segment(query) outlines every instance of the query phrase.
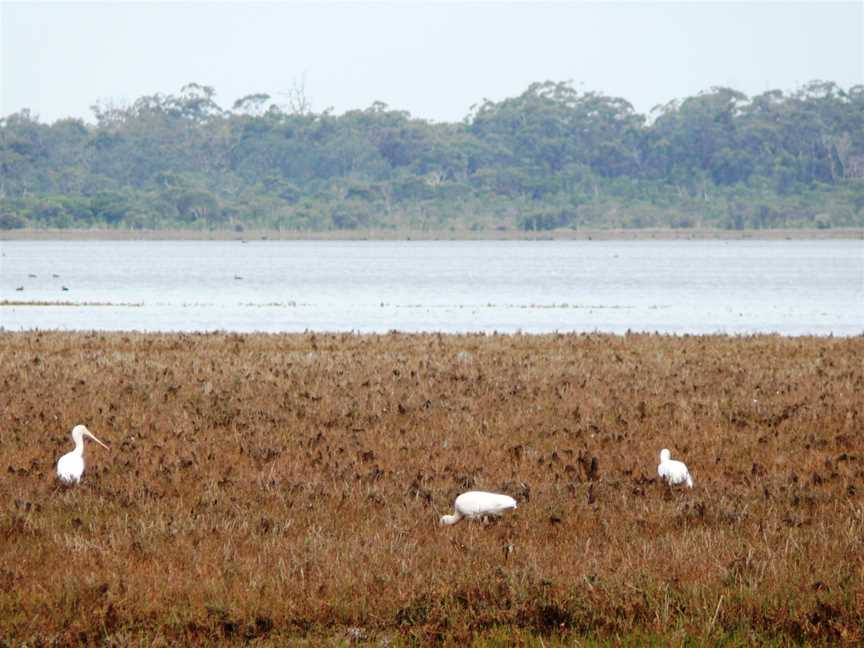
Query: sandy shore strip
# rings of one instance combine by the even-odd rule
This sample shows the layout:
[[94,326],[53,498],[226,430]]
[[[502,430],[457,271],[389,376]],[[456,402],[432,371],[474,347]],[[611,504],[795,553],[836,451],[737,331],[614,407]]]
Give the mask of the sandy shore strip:
[[558,230],[547,232],[444,230],[432,231],[374,230],[348,230],[317,232],[266,230],[251,230],[240,232],[225,230],[137,230],[115,229],[25,229],[0,231],[0,241],[31,240],[234,240],[242,241],[285,240],[355,241],[366,240],[467,240],[471,241],[560,240],[780,240],[864,239],[864,228],[839,228],[815,229],[771,229],[749,230],[699,229],[600,229]]

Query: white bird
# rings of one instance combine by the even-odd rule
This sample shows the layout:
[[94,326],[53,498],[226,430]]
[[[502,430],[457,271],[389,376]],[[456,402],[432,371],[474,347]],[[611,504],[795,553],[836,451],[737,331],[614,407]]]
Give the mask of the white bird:
[[72,430],[71,435],[76,447],[70,452],[63,455],[57,462],[57,475],[60,480],[66,483],[79,483],[84,471],[85,465],[83,456],[84,450],[84,436],[88,437],[95,441],[107,449],[110,449],[92,434],[84,425],[76,425]]
[[443,515],[440,519],[440,525],[451,525],[457,523],[463,518],[474,519],[486,516],[500,516],[507,510],[517,508],[517,503],[511,496],[479,491],[469,491],[458,496],[454,503],[455,514],[451,515]]
[[667,449],[663,449],[660,454],[660,463],[658,466],[658,474],[660,478],[666,481],[671,485],[675,485],[685,483],[689,488],[693,488],[693,481],[686,466],[683,462],[675,460],[671,460],[671,452]]

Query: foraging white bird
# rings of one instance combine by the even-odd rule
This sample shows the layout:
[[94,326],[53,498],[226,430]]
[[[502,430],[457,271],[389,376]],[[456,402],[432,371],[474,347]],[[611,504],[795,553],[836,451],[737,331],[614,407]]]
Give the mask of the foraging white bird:
[[660,478],[666,481],[671,485],[675,485],[685,483],[689,488],[693,488],[693,481],[686,466],[683,462],[671,459],[671,452],[667,449],[663,449],[660,454],[660,463],[658,466],[658,474]]
[[443,515],[440,519],[440,525],[451,525],[457,523],[463,518],[474,519],[486,516],[499,516],[508,510],[517,508],[517,503],[511,496],[479,491],[469,491],[458,496],[454,503],[455,514],[451,515]]
[[84,425],[76,425],[72,430],[71,435],[76,447],[70,452],[63,455],[57,462],[57,475],[60,480],[66,483],[79,483],[84,471],[85,465],[83,456],[84,450],[84,436],[88,437],[95,441],[107,449],[110,449],[92,434]]

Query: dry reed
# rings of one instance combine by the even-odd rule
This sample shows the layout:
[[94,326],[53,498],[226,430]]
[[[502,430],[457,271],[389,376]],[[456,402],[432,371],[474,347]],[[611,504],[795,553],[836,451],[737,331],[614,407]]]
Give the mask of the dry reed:
[[[864,338],[696,337],[573,335],[522,336],[358,335],[173,335],[0,332],[0,636],[10,643],[144,645],[270,642],[509,645],[590,642],[852,644],[864,641],[864,416]],[[436,526],[456,494],[469,488],[507,492],[521,501],[517,511],[494,525]],[[85,478],[76,488],[60,488],[54,479],[55,459],[71,448],[69,429],[83,422],[112,449],[88,446]],[[656,480],[657,455],[664,446],[689,464],[696,488],[672,490]]]

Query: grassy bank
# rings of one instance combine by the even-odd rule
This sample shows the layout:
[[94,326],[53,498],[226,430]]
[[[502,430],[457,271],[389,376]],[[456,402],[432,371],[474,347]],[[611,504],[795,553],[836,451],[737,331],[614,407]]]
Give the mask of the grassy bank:
[[[864,338],[696,337],[565,335],[533,336],[283,336],[0,333],[0,507],[0,636],[11,642],[149,644],[236,642],[377,643],[395,645],[432,642],[549,645],[566,641],[754,644],[854,644],[864,640],[864,419],[862,413]],[[520,500],[518,511],[494,525],[436,526],[457,493],[472,488],[506,492]],[[53,477],[56,458],[71,448],[69,429],[81,421],[112,449],[88,446],[86,475],[79,488],[59,488]],[[697,486],[691,491],[669,489],[655,480],[658,452],[665,447],[688,462]]]
[[434,230],[391,229],[366,229],[325,231],[315,232],[267,229],[238,232],[227,230],[189,230],[169,229],[147,230],[117,229],[25,229],[0,231],[0,240],[274,240],[556,240],[795,240],[864,239],[864,228],[837,228],[826,229],[802,228],[753,229],[736,230],[701,228],[688,228],[596,229],[590,228],[550,230],[541,232],[478,230],[455,228]]

